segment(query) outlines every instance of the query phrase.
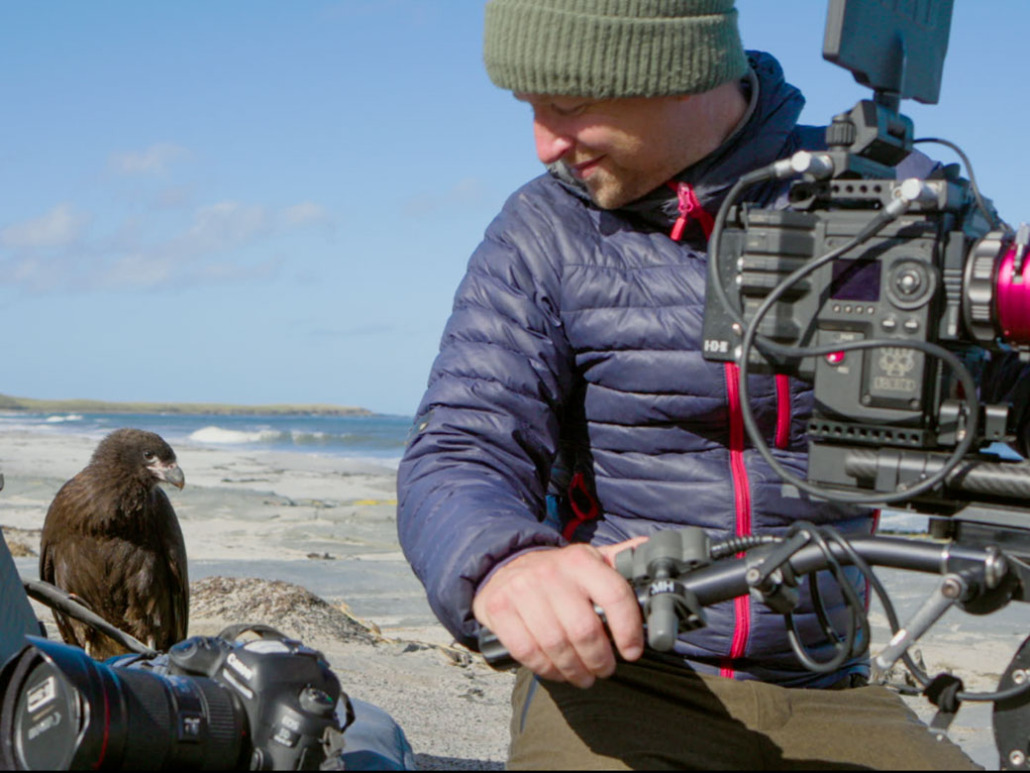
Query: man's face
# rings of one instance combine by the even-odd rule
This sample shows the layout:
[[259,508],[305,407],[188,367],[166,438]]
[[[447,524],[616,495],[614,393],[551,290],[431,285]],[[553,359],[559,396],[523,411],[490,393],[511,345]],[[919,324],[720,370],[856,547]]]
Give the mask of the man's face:
[[618,208],[644,195],[669,180],[700,157],[690,130],[692,107],[689,96],[638,98],[597,99],[516,93],[516,98],[529,104],[534,111],[534,134],[538,156],[544,164],[562,163],[573,176],[582,181],[594,202],[603,209]]

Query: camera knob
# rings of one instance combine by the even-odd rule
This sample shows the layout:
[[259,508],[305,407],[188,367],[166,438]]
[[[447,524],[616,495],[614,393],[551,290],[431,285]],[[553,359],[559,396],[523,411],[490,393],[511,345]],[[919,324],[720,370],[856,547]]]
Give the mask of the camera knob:
[[826,127],[825,138],[828,146],[832,147],[847,147],[853,144],[857,134],[855,125],[850,119],[847,113],[835,117],[830,125]]
[[918,294],[923,284],[921,275],[918,271],[911,269],[907,269],[898,274],[896,281],[896,288],[899,293],[904,296],[913,296]]
[[964,323],[970,335],[980,343],[993,344],[999,332],[996,326],[996,288],[997,266],[1006,243],[1006,234],[1001,231],[992,231],[974,245],[967,256],[964,273],[962,306]]
[[938,285],[936,273],[922,261],[915,258],[903,258],[895,262],[886,285],[887,294],[892,305],[903,310],[912,311],[926,304],[933,296]]
[[335,709],[335,702],[332,697],[322,690],[311,686],[307,686],[300,692],[299,699],[300,706],[304,711],[321,716],[331,716]]

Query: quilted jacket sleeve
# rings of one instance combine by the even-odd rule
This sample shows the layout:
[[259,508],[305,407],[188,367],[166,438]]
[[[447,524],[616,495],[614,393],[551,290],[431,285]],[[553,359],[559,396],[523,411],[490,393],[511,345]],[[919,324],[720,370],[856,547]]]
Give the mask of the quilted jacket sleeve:
[[559,533],[539,522],[544,512],[547,478],[556,450],[560,409],[571,380],[570,355],[556,306],[557,274],[553,264],[557,245],[546,216],[522,192],[514,194],[472,257],[455,301],[399,473],[398,530],[404,553],[426,588],[433,611],[458,639],[468,645],[479,628],[471,613],[471,601],[480,582],[500,561],[526,549],[564,544]]

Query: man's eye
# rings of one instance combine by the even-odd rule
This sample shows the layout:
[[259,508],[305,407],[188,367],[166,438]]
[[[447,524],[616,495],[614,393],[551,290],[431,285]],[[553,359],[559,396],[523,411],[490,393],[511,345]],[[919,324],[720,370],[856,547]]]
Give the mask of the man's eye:
[[583,114],[589,105],[586,103],[582,103],[574,105],[568,106],[553,105],[553,110],[559,115],[566,117],[575,117]]

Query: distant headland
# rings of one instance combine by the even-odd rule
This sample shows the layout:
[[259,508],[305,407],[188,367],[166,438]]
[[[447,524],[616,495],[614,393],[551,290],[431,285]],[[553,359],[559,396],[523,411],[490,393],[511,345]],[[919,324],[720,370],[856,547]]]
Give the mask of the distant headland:
[[171,414],[188,415],[276,415],[367,416],[374,415],[372,411],[358,407],[317,404],[238,405],[215,403],[112,402],[83,399],[47,400],[0,395],[0,411],[14,411],[38,413],[60,412],[79,413]]

